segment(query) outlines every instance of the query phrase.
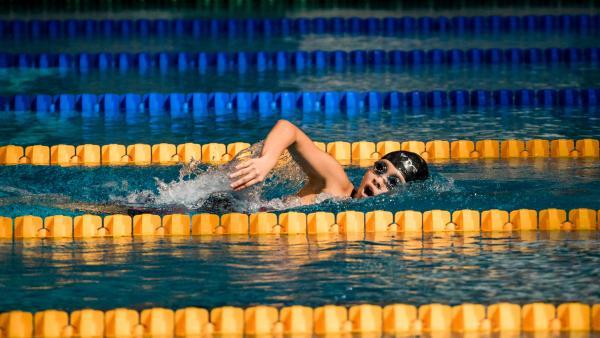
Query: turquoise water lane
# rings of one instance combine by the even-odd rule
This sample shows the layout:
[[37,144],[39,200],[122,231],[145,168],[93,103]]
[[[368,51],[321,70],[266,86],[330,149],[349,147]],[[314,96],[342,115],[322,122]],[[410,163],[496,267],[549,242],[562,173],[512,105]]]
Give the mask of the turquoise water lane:
[[263,71],[249,70],[241,72],[235,69],[217,71],[214,67],[206,71],[195,69],[180,70],[173,68],[165,71],[154,68],[142,71],[134,69],[126,71],[111,69],[101,71],[93,69],[83,72],[73,69],[50,68],[46,69],[10,68],[0,68],[0,95],[13,95],[27,93],[51,95],[85,93],[101,94],[108,93],[166,93],[264,91],[376,91],[450,90],[459,89],[468,90],[481,89],[490,90],[501,89],[596,88],[600,82],[600,71],[596,63],[581,63],[568,64],[527,64],[433,65],[427,64],[411,66],[360,67],[348,66],[338,71],[332,66],[322,70],[296,70],[291,67],[284,71],[271,70]]
[[[535,231],[531,232],[325,235],[321,236],[220,236],[142,237],[52,240],[48,239],[0,240],[0,310],[97,309],[165,307],[169,308],[266,305],[385,304],[397,303],[420,304],[571,302],[599,303],[600,231]],[[431,179],[402,186],[391,193],[360,200],[323,198],[313,205],[301,206],[284,197],[295,194],[304,182],[294,166],[268,178],[263,185],[236,194],[229,189],[228,166],[180,166],[0,166],[0,215],[6,217],[126,213],[211,213],[272,211],[277,214],[288,211],[313,212],[431,210],[548,209],[600,208],[600,163],[599,159],[543,158],[430,162]],[[0,145],[111,144],[205,143],[260,142],[279,118],[291,120],[317,142],[354,141],[557,139],[600,138],[600,112],[597,108],[545,107],[383,110],[378,112],[273,111],[239,113],[232,109],[204,114],[137,111],[107,113],[0,111]],[[0,96],[23,94],[136,93],[354,91],[398,91],[596,88],[600,85],[598,62],[570,62],[564,58],[554,63],[476,64],[435,65],[406,63],[404,67],[327,67],[323,70],[241,70],[230,64],[225,71],[200,72],[195,65],[186,71],[150,69],[92,70],[28,67],[0,68]],[[281,51],[428,50],[511,48],[598,48],[598,32],[566,33],[553,30],[548,32],[415,34],[392,36],[313,34],[266,38],[222,38],[158,37],[46,39],[1,39],[1,53],[93,53]],[[326,10],[326,15],[389,17],[390,11]],[[133,17],[192,17],[196,11],[134,12]],[[358,184],[366,168],[344,167],[352,183]],[[514,14],[496,8],[449,13],[454,14]],[[315,10],[283,12],[279,6],[276,15],[303,16],[321,15]],[[48,15],[62,19],[85,14],[57,12]],[[95,13],[102,17],[127,17],[128,13]],[[430,10],[402,12],[407,15],[432,15]],[[543,12],[565,13],[564,9]],[[529,9],[519,14],[538,13]]]
[[598,233],[534,233],[513,234],[437,235],[382,237],[371,236],[365,239],[329,238],[308,238],[302,236],[159,238],[76,241],[57,241],[39,240],[11,242],[0,241],[0,284],[6,297],[0,297],[0,308],[34,311],[56,308],[68,311],[84,308],[103,310],[125,307],[139,310],[158,306],[175,309],[190,306],[204,307],[270,305],[277,306],[294,305],[321,306],[325,304],[351,305],[364,303],[379,304],[405,303],[418,305],[437,302],[446,304],[511,302],[521,304],[541,301],[551,303],[578,301],[594,304],[600,301],[596,283],[600,264]]
[[57,112],[52,113],[36,112],[0,112],[0,145],[13,144],[25,146],[39,144],[47,145],[64,144],[126,144],[145,143],[149,144],[168,143],[179,144],[190,142],[203,144],[213,142],[225,143],[242,142],[253,143],[262,140],[279,119],[287,119],[302,129],[314,140],[324,142],[343,141],[354,142],[364,140],[374,142],[390,140],[398,141],[415,140],[423,141],[440,140],[523,139],[552,139],[565,138],[569,139],[598,138],[600,134],[600,112],[597,108],[533,107],[508,108],[484,107],[459,109],[404,109],[393,111],[344,113],[306,112],[282,112],[274,110],[269,114],[254,112],[242,114],[230,110],[220,114],[211,113],[200,115],[189,113],[173,115],[167,112],[152,113],[142,112],[123,112],[112,114],[99,113]]
[[[298,192],[303,180],[289,171],[270,179],[256,192],[234,194],[229,187],[225,168],[202,168],[196,175],[180,177],[180,166],[164,167],[86,167],[8,166],[0,167],[3,183],[0,189],[0,215],[12,217],[31,214],[43,217],[56,214],[76,215],[89,212],[97,214],[135,212],[140,205],[154,213],[163,214],[178,212],[194,213],[209,212],[220,214],[233,211],[244,212],[256,212],[260,210],[286,211],[295,210],[306,212],[356,210],[362,211],[381,210],[416,210],[423,211],[435,209],[453,210],[468,209],[484,210],[491,209],[514,210],[524,208],[534,209],[559,208],[563,209],[586,208],[597,209],[600,201],[600,162],[595,159],[539,159],[527,160],[474,161],[445,164],[431,164],[431,180],[404,185],[392,193],[360,200],[340,200],[326,199],[320,203],[301,207],[280,199]],[[366,168],[349,167],[345,169],[354,184],[358,184]],[[232,202],[227,204],[211,203],[217,196]],[[163,187],[170,182],[179,182],[174,185]]]

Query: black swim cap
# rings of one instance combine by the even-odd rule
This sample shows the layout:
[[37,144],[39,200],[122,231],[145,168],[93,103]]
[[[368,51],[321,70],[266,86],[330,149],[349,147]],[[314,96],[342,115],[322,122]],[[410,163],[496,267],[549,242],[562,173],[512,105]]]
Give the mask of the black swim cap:
[[429,177],[428,166],[424,159],[419,155],[415,153],[407,151],[396,151],[388,153],[381,158],[391,162],[403,175],[406,181],[407,182],[417,180],[424,180]]

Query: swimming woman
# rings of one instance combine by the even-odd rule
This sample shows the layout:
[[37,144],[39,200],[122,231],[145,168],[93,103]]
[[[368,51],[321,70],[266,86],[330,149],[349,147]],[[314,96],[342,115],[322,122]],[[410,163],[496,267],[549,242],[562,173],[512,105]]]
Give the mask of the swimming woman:
[[[132,214],[147,213],[164,214],[194,210],[201,210],[218,213],[245,210],[262,210],[279,209],[311,204],[330,198],[361,198],[375,196],[392,191],[400,185],[411,181],[427,179],[429,175],[427,163],[417,154],[406,151],[396,151],[386,154],[365,172],[358,187],[354,187],[342,167],[332,156],[318,148],[312,140],[300,129],[286,120],[280,120],[274,126],[264,141],[249,148],[250,152],[244,151],[225,167],[214,167],[200,173],[194,180],[186,180],[180,179],[167,184],[159,183],[158,194],[149,191],[132,193],[126,200],[120,200],[103,203],[89,203],[71,200],[68,196],[56,195],[27,195],[14,198],[0,198],[0,206],[13,204],[21,200],[29,204],[37,204],[57,208],[83,211],[96,214],[107,213],[125,213]],[[268,178],[271,171],[276,172],[281,159],[289,159],[288,155],[282,156],[286,150],[305,177],[303,186],[297,194],[283,199],[281,205],[257,205],[250,207],[239,202],[256,202],[260,197],[260,190],[246,189],[264,181]],[[194,162],[183,169],[194,171],[200,162]]]
[[404,151],[396,151],[386,154],[364,173],[363,177],[358,187],[354,187],[348,178],[343,168],[332,156],[318,148],[312,140],[298,127],[286,120],[279,120],[272,129],[265,140],[259,157],[248,159],[236,165],[229,177],[232,181],[230,187],[237,192],[263,181],[274,167],[282,153],[287,149],[297,163],[308,177],[308,181],[297,195],[301,200],[303,204],[311,204],[319,194],[325,193],[334,197],[343,197],[361,198],[373,196],[388,192],[400,185],[415,180],[425,180],[429,176],[427,164],[421,156],[412,152]]

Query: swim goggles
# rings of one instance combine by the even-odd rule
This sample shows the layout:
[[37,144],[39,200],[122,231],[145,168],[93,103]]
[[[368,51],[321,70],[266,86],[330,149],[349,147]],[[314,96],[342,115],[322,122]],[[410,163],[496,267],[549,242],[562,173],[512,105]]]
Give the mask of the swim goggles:
[[388,188],[388,189],[392,189],[400,185],[402,182],[401,178],[395,175],[387,175],[388,169],[388,165],[386,162],[379,160],[381,161],[376,161],[373,166],[373,172],[379,176],[381,176],[386,175],[385,179],[385,183]]

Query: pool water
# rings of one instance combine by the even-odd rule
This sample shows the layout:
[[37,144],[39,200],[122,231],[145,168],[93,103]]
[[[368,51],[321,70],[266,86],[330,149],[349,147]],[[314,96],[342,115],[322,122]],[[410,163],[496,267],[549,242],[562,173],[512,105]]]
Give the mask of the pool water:
[[91,70],[84,73],[54,69],[0,69],[0,95],[13,95],[23,93],[59,94],[64,93],[141,93],[160,92],[164,93],[179,92],[187,93],[196,92],[272,91],[275,87],[279,91],[383,91],[396,90],[401,91],[441,89],[445,90],[460,89],[485,89],[489,90],[511,88],[543,89],[550,88],[588,88],[597,86],[600,81],[600,70],[597,65],[581,63],[570,65],[469,65],[447,66],[443,65],[395,68],[394,67],[354,69],[350,67],[343,71],[291,71],[283,72],[271,71],[261,72],[251,71],[240,73],[235,70],[221,73],[213,71],[201,73],[197,70],[181,71],[175,69],[165,72],[153,69],[144,72],[111,70],[105,71]]
[[312,139],[323,142],[342,141],[353,142],[363,140],[374,142],[389,140],[401,141],[412,140],[428,141],[436,139],[441,140],[522,139],[597,138],[600,133],[600,111],[595,108],[486,108],[456,109],[431,109],[387,111],[349,115],[342,113],[298,112],[274,113],[268,117],[257,113],[241,116],[233,112],[217,116],[209,115],[202,116],[194,115],[172,116],[167,113],[152,114],[131,112],[107,115],[100,113],[83,115],[77,112],[53,113],[31,112],[0,112],[0,144],[35,145],[76,144],[131,144],[140,143],[155,144],[163,142],[177,144],[192,142],[203,144],[211,142],[229,143],[238,142],[254,143],[265,138],[268,132],[278,119],[285,118],[302,128]]
[[378,49],[393,50],[429,49],[510,48],[538,48],[597,47],[596,41],[598,37],[598,32],[579,33],[561,32],[519,32],[519,34],[499,33],[441,33],[433,32],[427,34],[419,33],[407,34],[395,37],[378,36],[326,35],[309,35],[267,38],[259,36],[252,38],[239,38],[215,37],[197,38],[192,36],[138,37],[134,36],[125,38],[119,37],[106,38],[94,37],[43,39],[28,40],[25,45],[21,39],[4,39],[2,52],[21,53],[44,53],[55,50],[55,45],[61,45],[60,53],[97,53],[101,52],[110,53],[126,52],[133,53],[143,52],[218,51],[265,51],[324,50],[337,50]]
[[574,1],[566,5],[532,2],[520,4],[516,3],[499,3],[495,6],[474,6],[477,4],[419,3],[371,3],[366,6],[357,7],[355,2],[341,3],[311,3],[303,2],[285,3],[274,3],[267,1],[259,1],[260,5],[244,2],[235,3],[199,2],[187,2],[172,4],[166,8],[156,3],[104,3],[93,6],[83,3],[72,4],[67,7],[48,2],[41,7],[33,7],[19,3],[7,5],[7,9],[0,14],[0,18],[9,20],[14,19],[28,20],[33,19],[87,19],[91,17],[99,20],[104,19],[166,19],[189,18],[245,18],[252,17],[261,18],[284,17],[294,18],[299,17],[358,17],[363,18],[374,17],[381,18],[396,15],[419,16],[453,16],[500,15],[504,16],[513,15],[523,16],[528,15],[557,15],[568,14],[575,15],[583,13],[593,15],[598,13],[598,9],[584,1]]
[[[563,209],[586,208],[596,209],[600,196],[600,162],[596,160],[540,159],[536,160],[509,160],[485,161],[445,164],[431,164],[432,179],[408,185],[393,193],[361,200],[327,200],[321,203],[303,207],[292,208],[287,205],[275,204],[272,199],[294,194],[299,188],[292,177],[282,177],[267,183],[261,193],[262,199],[248,204],[239,204],[237,212],[255,212],[261,207],[308,212],[356,210],[366,212],[372,210],[416,210],[423,211],[441,208],[445,210],[473,209],[480,210],[495,209],[514,210],[524,208],[534,209],[559,208]],[[85,205],[80,209],[70,206],[74,203],[108,204],[104,209],[111,210],[112,206],[127,206],[142,199],[147,200],[148,206],[163,207],[161,203],[147,197],[145,191],[150,191],[155,198],[159,193],[155,178],[167,182],[179,181],[180,167],[104,167],[96,168],[74,167],[65,168],[55,167],[13,166],[0,168],[4,183],[0,190],[0,214],[11,217],[29,214],[44,216],[58,214],[77,215],[88,210]],[[197,187],[197,191],[186,192],[171,191],[175,198],[169,201],[167,211],[159,210],[155,213],[170,213],[169,207],[180,212],[182,208],[193,213],[209,212],[224,213],[218,209],[202,207],[189,210],[184,207],[189,198],[207,198],[207,191],[231,193],[226,183],[216,183],[224,172],[217,170],[211,174]],[[356,167],[348,167],[347,172],[352,182],[357,186],[365,169]],[[234,198],[241,199],[245,197],[233,194]]]
[[[569,302],[599,303],[600,237],[599,231],[492,233],[377,234],[306,236],[210,236],[156,237],[80,240],[0,240],[0,312],[15,309],[30,311],[55,308],[61,310],[165,307],[169,308],[266,305],[385,304],[397,303],[422,304]],[[303,182],[291,172],[268,179],[264,186],[239,194],[229,191],[226,167],[202,166],[192,178],[181,174],[182,166],[0,166],[0,215],[9,217],[95,214],[106,215],[142,204],[160,215],[173,212],[194,213],[255,212],[264,208],[277,214],[287,211],[315,212],[429,210],[488,210],[600,208],[600,159],[543,158],[430,162],[431,179],[402,186],[392,193],[360,200],[328,199],[304,207],[282,201],[283,197],[296,193]],[[107,144],[209,143],[260,142],[279,118],[292,121],[316,141],[493,140],[567,139],[600,138],[600,112],[597,107],[487,107],[456,109],[401,109],[394,111],[344,113],[285,111],[238,113],[233,110],[202,115],[138,112],[64,112],[0,111],[0,145]],[[146,93],[325,91],[399,91],[594,88],[600,87],[600,70],[594,61],[550,64],[410,65],[403,67],[346,67],[342,70],[239,71],[234,67],[223,72],[178,71],[174,66],[164,73],[155,68],[145,71],[12,68],[0,68],[0,95]],[[598,32],[538,32],[443,34],[439,33],[384,36],[314,34],[283,37],[232,38],[152,37],[148,38],[0,39],[0,53],[112,53],[225,51],[266,51],[392,49],[581,48],[598,47]],[[278,2],[271,13],[292,17],[315,16],[486,15],[596,13],[596,9],[520,9],[486,8],[466,11],[298,10],[283,11]],[[194,10],[150,11],[96,14],[98,18],[142,18],[207,16]],[[234,203],[226,208],[201,203],[215,194],[225,194]],[[346,172],[356,186],[366,169],[347,165]],[[62,19],[81,17],[81,13],[53,12],[40,15]],[[240,11],[214,14],[236,18]],[[193,189],[175,189],[193,181]],[[12,18],[16,13],[0,14],[1,18]],[[37,13],[16,17],[39,18]],[[270,13],[261,7],[256,16]]]
[[286,237],[219,237],[135,239],[80,241],[36,241],[0,242],[0,284],[7,295],[19,295],[15,297],[0,297],[0,308],[33,311],[58,307],[68,311],[88,307],[101,310],[123,307],[141,309],[159,306],[173,309],[200,305],[204,307],[268,305],[279,306],[297,304],[305,305],[373,303],[377,304],[408,303],[414,305],[439,302],[444,304],[509,302],[526,303],[541,301],[552,303],[584,300],[591,303],[600,301],[597,288],[600,260],[598,233],[532,233],[481,234],[458,236],[442,235],[379,237],[365,239]]

